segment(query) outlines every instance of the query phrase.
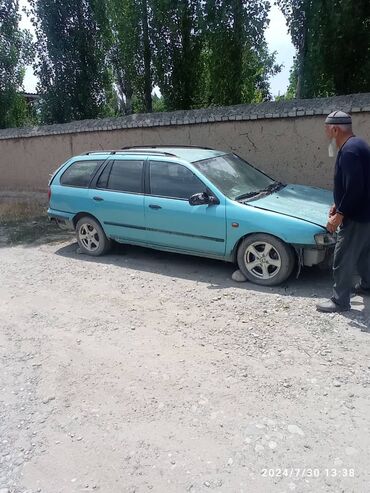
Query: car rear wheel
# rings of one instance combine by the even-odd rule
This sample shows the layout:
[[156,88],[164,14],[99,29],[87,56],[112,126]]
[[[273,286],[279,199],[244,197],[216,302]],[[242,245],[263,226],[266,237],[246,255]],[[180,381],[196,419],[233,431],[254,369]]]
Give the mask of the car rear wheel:
[[237,260],[239,268],[248,280],[259,285],[271,286],[278,285],[288,279],[292,272],[295,264],[295,256],[292,248],[277,238],[266,234],[253,234],[243,240],[239,247],[237,255]]
[[88,216],[84,216],[77,222],[76,229],[77,241],[83,253],[93,256],[99,256],[104,254],[111,248],[111,241],[106,236],[101,226],[96,220]]

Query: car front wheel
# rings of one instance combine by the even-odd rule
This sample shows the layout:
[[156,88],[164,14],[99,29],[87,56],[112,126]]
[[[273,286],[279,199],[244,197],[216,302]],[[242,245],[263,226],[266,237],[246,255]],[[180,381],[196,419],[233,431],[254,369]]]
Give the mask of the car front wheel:
[[109,249],[111,245],[110,240],[106,236],[100,224],[96,220],[89,216],[85,216],[78,221],[76,227],[76,232],[77,240],[83,254],[84,253],[93,256],[99,256],[105,254]]
[[253,234],[243,240],[238,249],[237,256],[238,267],[248,280],[259,285],[270,286],[278,285],[288,279],[292,272],[295,264],[295,256],[292,248],[277,238],[266,234]]

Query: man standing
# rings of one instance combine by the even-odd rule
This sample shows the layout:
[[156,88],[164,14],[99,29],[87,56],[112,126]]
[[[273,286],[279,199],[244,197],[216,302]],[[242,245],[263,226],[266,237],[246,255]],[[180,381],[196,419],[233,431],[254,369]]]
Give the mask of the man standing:
[[317,311],[330,313],[350,310],[350,296],[353,289],[353,277],[357,272],[361,278],[361,282],[354,287],[356,294],[365,295],[370,295],[370,147],[366,142],[353,134],[351,116],[341,111],[335,111],[328,116],[325,122],[326,126],[326,135],[330,141],[329,148],[329,156],[334,157],[336,149],[338,152],[335,166],[334,189],[334,204],[330,210],[327,228],[329,232],[334,233],[339,229],[335,248],[333,269],[334,277],[333,297],[328,301],[317,305]]

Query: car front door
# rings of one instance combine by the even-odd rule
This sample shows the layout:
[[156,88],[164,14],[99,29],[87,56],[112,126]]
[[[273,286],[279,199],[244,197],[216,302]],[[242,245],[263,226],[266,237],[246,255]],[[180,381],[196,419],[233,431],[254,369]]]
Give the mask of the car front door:
[[179,251],[199,253],[221,256],[225,255],[226,234],[225,199],[222,197],[218,197],[220,203],[193,206],[189,204],[189,198],[196,193],[210,192],[200,179],[186,166],[172,162],[150,160],[146,178],[147,194],[144,199],[147,235],[147,242],[153,245],[165,247]]
[[116,156],[107,162],[107,164],[95,182],[90,190],[90,195],[91,201],[94,205],[94,214],[103,226],[107,236],[121,242],[129,241],[136,242],[145,242],[146,234],[145,230],[143,176],[145,159],[137,159],[130,157],[124,157]]

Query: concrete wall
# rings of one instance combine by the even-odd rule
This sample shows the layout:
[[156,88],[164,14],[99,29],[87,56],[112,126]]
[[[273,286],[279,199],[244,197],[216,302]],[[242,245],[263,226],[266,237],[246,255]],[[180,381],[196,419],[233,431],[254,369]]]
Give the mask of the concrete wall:
[[71,156],[88,150],[115,149],[130,145],[173,144],[206,146],[224,150],[232,150],[277,179],[285,182],[305,184],[331,188],[334,161],[329,159],[323,125],[324,116],[334,109],[343,109],[352,113],[356,133],[370,141],[370,93],[338,98],[264,103],[260,105],[242,105],[233,107],[150,115],[136,115],[124,118],[76,122],[64,125],[55,125],[33,129],[14,129],[0,131],[0,190],[20,190],[41,191],[46,189],[49,176],[57,167]]

